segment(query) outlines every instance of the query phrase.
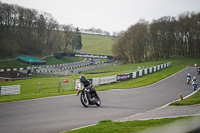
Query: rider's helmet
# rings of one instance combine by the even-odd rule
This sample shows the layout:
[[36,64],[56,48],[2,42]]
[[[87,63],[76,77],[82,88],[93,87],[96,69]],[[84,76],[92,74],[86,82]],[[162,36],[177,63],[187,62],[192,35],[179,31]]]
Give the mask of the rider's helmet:
[[190,76],[189,72],[187,75],[188,76]]
[[84,76],[80,76],[79,79],[82,84],[86,79]]
[[193,77],[193,81],[196,81],[196,77]]

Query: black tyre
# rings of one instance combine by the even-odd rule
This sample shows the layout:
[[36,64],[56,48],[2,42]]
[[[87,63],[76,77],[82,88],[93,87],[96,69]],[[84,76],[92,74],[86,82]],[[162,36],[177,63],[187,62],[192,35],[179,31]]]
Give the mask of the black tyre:
[[99,97],[97,101],[96,100],[96,105],[99,106],[101,105],[101,101]]
[[83,106],[85,107],[89,107],[89,101],[87,97],[86,93],[81,93],[80,98],[80,100]]
[[193,90],[196,91],[196,87],[194,86],[193,85]]

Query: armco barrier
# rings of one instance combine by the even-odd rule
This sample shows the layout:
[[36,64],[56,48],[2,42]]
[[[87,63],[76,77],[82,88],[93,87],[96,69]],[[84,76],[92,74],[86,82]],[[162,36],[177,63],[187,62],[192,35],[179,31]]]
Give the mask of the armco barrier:
[[[123,74],[119,75],[111,76],[99,78],[88,79],[91,83],[93,85],[99,85],[106,84],[118,81],[124,81],[130,79],[139,78],[137,77],[143,76],[148,74],[153,73],[162,69],[169,67],[171,64],[171,62],[167,63],[166,63],[159,65],[144,69],[140,70],[136,72]],[[80,81],[78,80],[80,79],[76,80],[76,84],[75,89],[78,89],[79,87]]]

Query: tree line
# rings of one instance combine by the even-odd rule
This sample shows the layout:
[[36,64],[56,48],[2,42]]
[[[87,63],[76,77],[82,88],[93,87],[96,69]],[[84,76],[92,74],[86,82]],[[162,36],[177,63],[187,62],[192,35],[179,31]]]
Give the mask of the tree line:
[[143,59],[148,60],[162,58],[169,58],[173,55],[188,57],[200,57],[200,13],[186,12],[181,14],[177,17],[165,16],[153,21],[150,23],[144,20],[140,20],[135,24],[131,26],[128,30],[121,34],[115,44],[113,45],[112,50],[113,53],[117,58],[125,63],[141,62]]
[[80,29],[81,33],[94,34],[102,35],[109,36],[110,36],[110,32],[102,30],[103,29],[97,29],[93,27],[89,29]]
[[10,56],[18,54],[37,55],[41,55],[44,57],[51,54],[55,52],[61,51],[66,52],[70,49],[81,49],[82,45],[81,40],[81,35],[79,29],[75,28],[71,25],[59,25],[57,21],[52,17],[52,15],[44,12],[40,12],[36,10],[32,9],[28,9],[17,5],[7,4],[0,2],[0,56],[10,55]]

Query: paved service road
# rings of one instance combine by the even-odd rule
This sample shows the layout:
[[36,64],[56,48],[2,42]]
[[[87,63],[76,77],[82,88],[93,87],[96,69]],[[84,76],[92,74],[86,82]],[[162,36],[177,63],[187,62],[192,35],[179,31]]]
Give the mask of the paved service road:
[[98,92],[100,97],[102,101],[102,106],[98,107],[94,106],[90,106],[89,108],[84,108],[81,103],[79,97],[73,95],[40,99],[34,100],[30,100],[17,102],[3,103],[0,104],[0,133],[51,133],[55,133],[76,128],[92,124],[96,124],[101,120],[117,120],[125,117],[157,108],[175,100],[179,99],[180,93],[185,96],[193,92],[191,85],[186,85],[186,76],[189,72],[193,78],[195,75],[200,82],[200,75],[197,75],[196,68],[189,67],[171,77],[152,85],[144,87],[132,89],[122,90],[114,90],[108,91]]

